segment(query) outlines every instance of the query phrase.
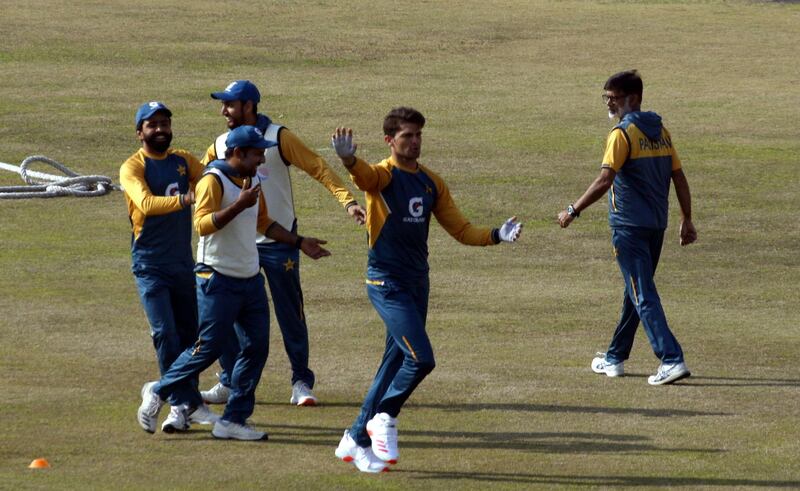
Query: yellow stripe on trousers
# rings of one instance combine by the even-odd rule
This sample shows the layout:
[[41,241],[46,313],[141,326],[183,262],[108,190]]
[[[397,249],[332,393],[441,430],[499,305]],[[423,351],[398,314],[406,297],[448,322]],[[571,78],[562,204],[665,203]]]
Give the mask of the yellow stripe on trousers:
[[405,336],[402,336],[402,338],[408,348],[411,353],[411,354],[415,361],[418,361],[416,354],[409,342]]
[[637,305],[639,304],[638,295],[637,288],[636,290],[635,278],[631,275],[630,279],[631,283],[631,286],[633,291],[635,304]]

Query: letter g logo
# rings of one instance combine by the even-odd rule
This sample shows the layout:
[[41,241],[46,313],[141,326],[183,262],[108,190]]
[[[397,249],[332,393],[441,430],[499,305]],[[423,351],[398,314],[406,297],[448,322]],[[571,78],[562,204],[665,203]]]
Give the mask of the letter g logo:
[[409,212],[412,217],[416,218],[421,217],[424,211],[423,206],[423,197],[414,197],[409,200]]

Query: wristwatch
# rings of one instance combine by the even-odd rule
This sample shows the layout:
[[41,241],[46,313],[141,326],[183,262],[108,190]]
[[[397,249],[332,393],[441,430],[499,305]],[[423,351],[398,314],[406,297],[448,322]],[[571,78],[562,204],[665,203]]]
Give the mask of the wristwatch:
[[580,216],[580,212],[579,212],[574,208],[573,204],[569,204],[566,210],[569,215],[574,218],[578,218]]

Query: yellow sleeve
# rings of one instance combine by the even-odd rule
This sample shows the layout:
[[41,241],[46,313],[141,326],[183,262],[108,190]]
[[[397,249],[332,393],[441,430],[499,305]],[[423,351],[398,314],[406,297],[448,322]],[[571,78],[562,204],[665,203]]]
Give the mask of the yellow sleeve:
[[189,180],[191,189],[194,190],[204,171],[205,167],[193,154],[185,150],[178,149],[173,152],[186,160],[188,168]]
[[322,157],[306,147],[300,139],[284,127],[279,134],[279,146],[282,157],[288,162],[304,171],[328,189],[340,203],[345,208],[356,201],[339,176],[330,168]]
[[682,163],[676,151],[674,143],[672,143],[670,133],[664,128],[663,130],[665,134],[666,139],[671,143],[672,170],[673,172],[682,168]]
[[206,151],[205,155],[203,157],[200,162],[204,166],[217,159],[215,145],[213,142]]
[[439,176],[426,169],[424,169],[434,182],[436,186],[437,194],[436,202],[432,211],[437,220],[444,229],[454,238],[462,244],[480,246],[495,245],[492,235],[492,229],[488,228],[474,226],[464,217],[456,206],[447,186]]
[[213,221],[213,213],[219,211],[221,203],[223,191],[218,179],[212,174],[208,174],[200,179],[196,187],[196,198],[194,218],[193,223],[198,235],[203,236],[213,233],[219,230],[215,225]]
[[347,169],[351,175],[351,179],[358,188],[360,190],[367,192],[379,192],[383,189],[390,183],[392,178],[391,171],[391,166],[386,159],[377,165],[370,165],[360,158],[356,157],[356,163],[351,167]]
[[265,197],[264,198],[263,189],[261,189],[258,204],[257,228],[258,232],[264,235],[269,227],[275,222],[268,214],[268,210]]
[[132,204],[146,216],[153,216],[162,215],[181,210],[183,207],[180,201],[180,196],[157,196],[153,195],[145,178],[145,164],[141,152],[137,152],[120,167],[120,182],[126,195]]
[[621,128],[615,128],[609,135],[607,140],[605,152],[603,157],[602,166],[612,168],[616,173],[620,170],[630,154],[630,147],[626,136]]

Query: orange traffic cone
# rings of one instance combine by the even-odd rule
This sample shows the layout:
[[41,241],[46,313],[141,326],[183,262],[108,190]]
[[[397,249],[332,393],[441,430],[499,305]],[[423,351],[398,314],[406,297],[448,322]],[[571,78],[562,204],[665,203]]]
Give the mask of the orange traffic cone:
[[33,460],[29,466],[28,467],[32,469],[37,469],[50,468],[50,465],[46,458],[38,458],[34,460]]

